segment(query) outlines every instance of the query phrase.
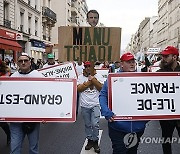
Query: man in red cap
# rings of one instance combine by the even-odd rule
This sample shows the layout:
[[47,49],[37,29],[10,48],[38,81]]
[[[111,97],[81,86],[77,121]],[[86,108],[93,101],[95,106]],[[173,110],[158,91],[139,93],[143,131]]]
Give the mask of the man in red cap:
[[[101,109],[101,115],[105,117],[108,122],[108,126],[109,136],[112,142],[113,154],[137,154],[137,149],[139,144],[140,138],[143,134],[146,126],[147,121],[115,121],[114,119],[115,113],[114,113],[109,109],[108,104],[108,85],[107,81],[106,81],[101,89],[99,98]],[[120,72],[135,72],[136,68],[135,69],[136,64],[134,56],[130,53],[126,53],[122,55],[120,59],[121,61],[121,68]],[[135,145],[134,143],[133,146],[129,146],[125,141],[132,141],[133,138],[138,140],[137,141]]]
[[136,63],[135,60],[134,56],[130,53],[129,52],[124,54],[123,54],[120,59],[121,61],[121,69],[125,72],[134,72],[135,70]]
[[85,146],[85,150],[89,150],[93,147],[95,152],[98,153],[100,153],[100,149],[98,144],[99,138],[99,129],[100,113],[99,94],[100,91],[102,87],[103,80],[101,80],[101,76],[98,76],[95,71],[92,75],[91,66],[91,62],[87,61],[85,62],[84,63],[84,67],[83,74],[82,74],[78,77],[77,84],[78,82],[77,90],[79,94],[79,102],[81,107],[81,111],[85,124],[85,129],[86,137],[88,141],[87,145]]
[[178,49],[172,46],[169,46],[167,47],[161,52],[162,58],[160,65],[160,68],[162,68],[158,71],[165,72],[179,71],[179,65],[177,61],[178,59],[179,53]]
[[[178,62],[178,59],[179,53],[178,49],[172,46],[168,46],[161,52],[162,58],[160,65],[160,69],[156,72],[180,72],[180,66]],[[160,120],[160,123],[162,131],[162,136],[165,140],[166,142],[166,139],[170,139],[171,142],[172,140],[172,135],[174,131],[175,127],[177,130],[180,137],[180,121],[178,120]],[[171,143],[167,142],[162,144],[163,149],[163,153],[166,154],[172,154],[171,145]]]

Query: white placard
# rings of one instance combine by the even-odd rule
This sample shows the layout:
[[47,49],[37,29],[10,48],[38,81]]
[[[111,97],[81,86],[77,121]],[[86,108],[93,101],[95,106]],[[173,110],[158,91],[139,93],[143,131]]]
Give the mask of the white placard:
[[177,73],[127,73],[109,74],[108,78],[109,88],[109,106],[112,111],[117,115],[115,119],[120,120],[143,120],[148,119],[146,120],[157,119],[180,119],[180,105],[179,101],[180,91],[180,73],[176,72]]
[[77,75],[76,70],[73,63],[69,62],[69,63],[54,65],[50,67],[39,69],[38,71],[44,75],[45,77],[54,78],[73,78],[77,79]]
[[156,72],[161,68],[158,66],[151,66],[147,69],[150,69],[147,71],[152,72]]
[[13,77],[9,78],[0,78],[0,120],[3,121],[47,121],[56,122],[54,121],[61,122],[59,121],[68,122],[74,122],[76,119],[76,102],[77,84],[76,79],[67,79],[33,78],[18,78]]
[[96,69],[96,73],[100,75],[102,80],[105,81],[106,81],[109,73],[109,69]]

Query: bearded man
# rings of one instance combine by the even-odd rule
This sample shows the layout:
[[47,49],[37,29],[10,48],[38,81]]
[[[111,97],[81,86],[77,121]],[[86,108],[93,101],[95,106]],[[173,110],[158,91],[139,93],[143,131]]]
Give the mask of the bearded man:
[[[172,46],[168,46],[161,52],[162,58],[160,65],[160,69],[156,72],[180,72],[180,66],[178,60],[179,53],[178,49]],[[180,135],[180,121],[178,120],[160,120],[160,123],[162,131],[162,138],[164,138],[165,142],[167,139],[171,139],[169,140],[172,141],[172,136],[175,128],[177,129],[179,137]],[[163,153],[166,154],[172,154],[171,145],[170,141],[162,144],[163,149]]]

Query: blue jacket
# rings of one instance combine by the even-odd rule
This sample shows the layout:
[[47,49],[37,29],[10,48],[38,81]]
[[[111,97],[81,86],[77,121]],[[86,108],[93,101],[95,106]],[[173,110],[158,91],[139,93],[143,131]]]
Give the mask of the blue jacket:
[[[115,122],[110,122],[108,123],[109,127],[110,127],[118,131],[120,131],[128,133],[133,132],[137,132],[144,131],[147,121],[113,121]],[[101,112],[102,116],[105,116],[106,120],[109,120],[114,114],[108,107],[108,86],[107,81],[105,81],[103,86],[100,92],[99,99],[101,108]]]

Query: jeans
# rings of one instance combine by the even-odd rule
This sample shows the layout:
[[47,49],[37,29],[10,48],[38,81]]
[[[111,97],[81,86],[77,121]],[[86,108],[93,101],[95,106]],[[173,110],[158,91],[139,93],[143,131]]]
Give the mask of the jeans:
[[87,108],[81,107],[81,111],[85,124],[85,128],[86,138],[91,140],[96,141],[99,139],[99,129],[100,113],[100,106],[95,106],[92,108]]
[[138,141],[136,145],[130,148],[126,148],[125,144],[124,143],[124,137],[127,133],[119,131],[116,130],[110,127],[108,127],[109,129],[109,136],[111,140],[112,144],[113,152],[113,154],[137,154],[137,149],[139,144],[140,138],[143,135],[144,131],[140,132],[135,133],[137,134]]
[[[22,147],[23,141],[25,137],[26,134],[23,132],[22,127],[22,123],[10,123],[11,139],[11,150],[10,154],[21,154],[22,152]],[[29,154],[38,154],[38,145],[39,137],[40,123],[37,123],[35,128],[32,133],[27,134],[27,135],[29,142]]]

